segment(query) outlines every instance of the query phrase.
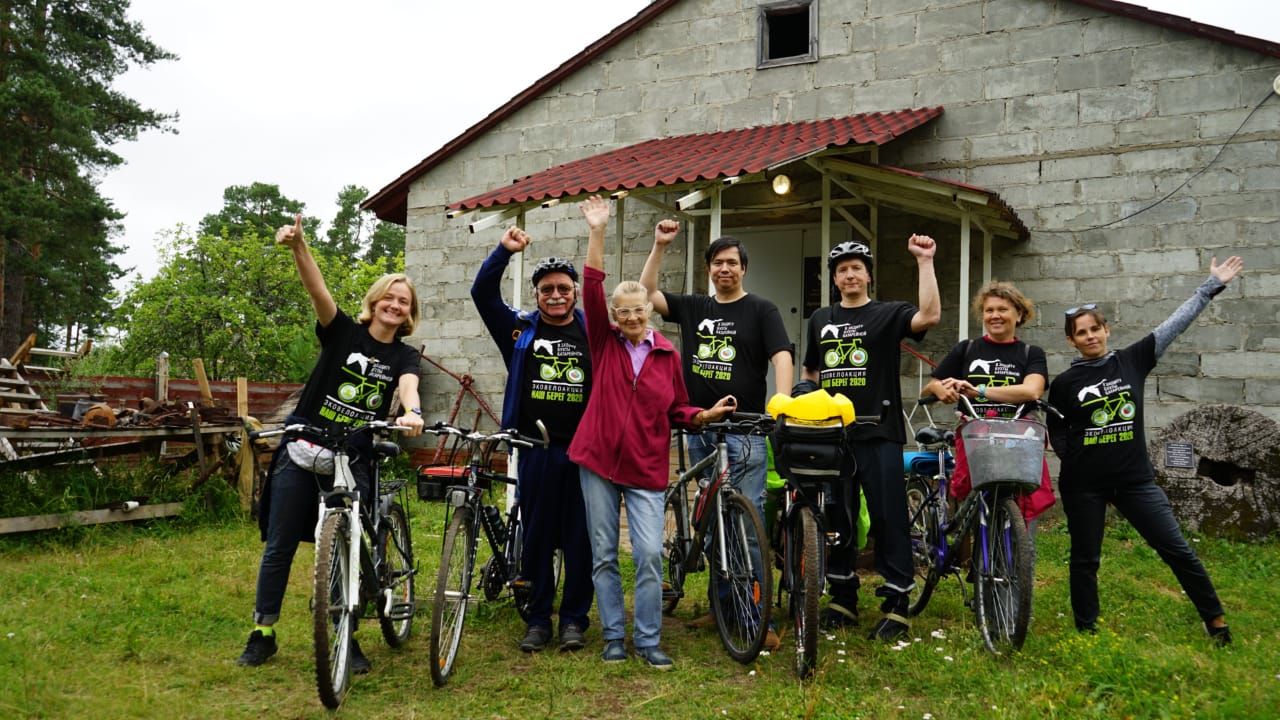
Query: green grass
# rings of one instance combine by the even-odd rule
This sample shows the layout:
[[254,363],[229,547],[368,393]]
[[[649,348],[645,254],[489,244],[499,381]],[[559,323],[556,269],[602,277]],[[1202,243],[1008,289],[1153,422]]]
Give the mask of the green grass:
[[[219,521],[206,514],[199,520],[160,521],[144,526],[110,525],[0,540],[0,717],[255,718],[970,718],[1272,718],[1280,701],[1280,635],[1269,615],[1280,603],[1280,545],[1247,545],[1205,538],[1195,542],[1229,611],[1236,642],[1228,651],[1212,650],[1192,608],[1161,561],[1123,524],[1109,530],[1100,579],[1104,614],[1099,635],[1080,635],[1071,628],[1066,585],[1067,536],[1061,524],[1048,520],[1040,532],[1034,619],[1022,653],[997,659],[984,651],[955,579],[946,580],[912,630],[913,642],[901,649],[867,641],[863,629],[822,637],[819,674],[802,685],[793,674],[793,647],[784,632],[783,649],[746,667],[727,659],[714,632],[685,629],[684,622],[704,610],[705,579],[695,575],[688,596],[664,626],[663,645],[677,661],[675,671],[660,674],[634,662],[604,666],[598,625],[588,630],[588,648],[580,653],[521,654],[515,646],[524,628],[509,602],[480,603],[470,617],[454,676],[443,690],[433,687],[427,667],[429,615],[421,611],[408,646],[395,652],[386,647],[373,623],[365,623],[359,636],[375,667],[372,674],[356,678],[342,709],[326,711],[315,696],[308,630],[310,545],[299,552],[280,624],[281,652],[262,668],[241,668],[234,664],[248,632],[261,545],[254,523]],[[414,503],[412,525],[422,571],[419,597],[426,600],[433,585],[442,528],[440,507]],[[863,614],[869,616],[871,578],[865,579]]]

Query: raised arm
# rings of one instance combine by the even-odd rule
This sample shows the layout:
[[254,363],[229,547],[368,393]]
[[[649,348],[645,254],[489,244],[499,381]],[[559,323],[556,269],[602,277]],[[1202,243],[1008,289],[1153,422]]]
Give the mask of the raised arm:
[[588,244],[585,265],[603,272],[604,244],[604,237],[610,214],[609,204],[598,195],[592,195],[579,204],[579,208],[588,224],[589,230]]
[[302,283],[310,298],[318,320],[322,327],[327,327],[337,315],[337,307],[327,287],[320,270],[305,241],[301,220],[302,214],[298,213],[294,226],[283,226],[276,231],[276,242],[290,248]]
[[665,296],[658,285],[659,272],[662,260],[669,245],[679,232],[680,226],[679,221],[664,219],[655,226],[655,239],[654,244],[642,270],[640,281],[648,292],[648,298],[657,313],[665,318],[669,314]]
[[1223,290],[1226,286],[1243,268],[1243,260],[1238,256],[1231,256],[1219,267],[1215,257],[1211,259],[1210,276],[1196,290],[1194,294],[1153,331],[1156,340],[1155,353],[1157,357],[1161,356],[1175,338],[1184,332],[1208,304],[1211,299]]
[[911,330],[916,333],[924,331],[937,325],[941,317],[941,307],[940,296],[934,269],[933,261],[936,250],[936,243],[931,237],[913,234],[908,242],[908,249],[917,259],[919,281],[918,298],[918,310],[911,320]]

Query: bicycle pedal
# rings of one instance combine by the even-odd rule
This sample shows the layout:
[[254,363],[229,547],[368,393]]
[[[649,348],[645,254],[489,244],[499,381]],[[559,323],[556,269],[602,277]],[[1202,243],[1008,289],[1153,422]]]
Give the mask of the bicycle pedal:
[[396,621],[411,620],[416,613],[416,603],[412,602],[399,602],[393,604],[390,609],[384,616],[391,620]]

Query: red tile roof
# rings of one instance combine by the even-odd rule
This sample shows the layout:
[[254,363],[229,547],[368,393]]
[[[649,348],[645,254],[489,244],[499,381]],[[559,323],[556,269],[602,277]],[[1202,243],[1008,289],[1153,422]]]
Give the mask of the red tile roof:
[[450,209],[472,210],[478,208],[548,200],[591,193],[604,193],[686,183],[756,173],[828,148],[862,144],[884,144],[942,114],[941,106],[884,113],[870,113],[810,122],[801,122],[655,139],[567,163],[518,179],[513,183],[449,205]]

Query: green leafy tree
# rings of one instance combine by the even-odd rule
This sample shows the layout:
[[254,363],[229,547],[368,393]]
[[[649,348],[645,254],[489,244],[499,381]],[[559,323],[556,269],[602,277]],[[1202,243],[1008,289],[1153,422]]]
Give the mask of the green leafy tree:
[[147,109],[112,88],[113,81],[130,66],[143,67],[175,57],[146,38],[142,26],[126,19],[129,0],[0,0],[0,299],[0,349],[14,347],[29,333],[39,331],[48,336],[73,324],[97,325],[110,307],[107,289],[123,272],[110,259],[122,250],[109,241],[121,215],[98,191],[96,176],[123,161],[109,147],[146,129],[167,129],[175,117]]
[[[190,359],[201,357],[208,375],[215,380],[244,376],[256,381],[299,382],[305,379],[320,349],[314,333],[315,315],[288,251],[253,231],[239,237],[227,233],[220,236],[175,234],[162,253],[163,265],[152,279],[136,284],[125,294],[113,320],[114,326],[127,329],[111,359],[122,374],[145,375],[154,372],[156,356],[168,351],[174,376],[190,373]],[[384,272],[382,266],[316,252],[316,257],[338,307],[356,318],[366,289]]]
[[[244,237],[252,233],[262,238],[273,238],[277,227],[294,224],[296,214],[305,212],[305,203],[282,196],[278,185],[255,182],[249,185],[239,185],[227,187],[223,194],[224,207],[217,213],[206,215],[199,224],[199,234],[216,237],[226,234],[235,237]],[[315,237],[320,225],[320,219],[304,216],[303,225],[308,237]]]
[[387,272],[399,272],[400,268],[395,268],[396,257],[405,253],[405,227],[377,220],[372,212],[360,210],[359,204],[369,194],[366,188],[354,185],[346,185],[338,194],[336,201],[338,210],[327,233],[327,242],[322,245],[326,252],[339,257],[362,258],[368,263],[381,263]]

